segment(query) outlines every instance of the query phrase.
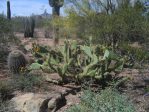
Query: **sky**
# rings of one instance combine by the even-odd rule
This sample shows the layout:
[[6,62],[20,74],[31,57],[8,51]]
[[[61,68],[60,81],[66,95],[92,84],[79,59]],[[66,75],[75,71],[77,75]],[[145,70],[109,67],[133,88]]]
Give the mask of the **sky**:
[[[29,16],[33,14],[42,14],[45,10],[46,9],[48,13],[52,14],[50,13],[52,13],[52,9],[49,4],[48,1],[49,0],[10,0],[11,6],[11,15],[14,16]],[[0,0],[0,13],[2,13],[6,14],[7,10],[7,3],[6,5],[7,0]],[[64,15],[65,15],[62,7],[61,9],[61,14]],[[149,0],[145,0],[145,1],[149,1]],[[135,0],[131,0],[133,1]]]
[[[10,0],[11,6],[11,10],[12,16],[28,16],[34,13],[35,14],[42,14],[46,8],[47,12],[51,14],[52,13],[52,9],[49,5],[48,0]],[[5,15],[7,11],[7,9],[6,5],[7,0],[0,0],[0,13],[3,13],[3,11]]]

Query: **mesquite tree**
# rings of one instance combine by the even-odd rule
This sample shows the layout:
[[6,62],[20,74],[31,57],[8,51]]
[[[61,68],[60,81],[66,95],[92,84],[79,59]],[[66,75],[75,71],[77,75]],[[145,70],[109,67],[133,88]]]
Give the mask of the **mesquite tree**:
[[10,21],[11,17],[11,11],[10,6],[10,2],[11,1],[7,0],[7,19],[9,19]]

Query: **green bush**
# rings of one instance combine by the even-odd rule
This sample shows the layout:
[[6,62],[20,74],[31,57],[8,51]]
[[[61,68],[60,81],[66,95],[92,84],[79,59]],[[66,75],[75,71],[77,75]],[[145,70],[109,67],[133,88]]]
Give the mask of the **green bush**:
[[4,100],[9,99],[10,96],[12,95],[14,87],[13,86],[11,82],[12,81],[1,81],[0,84],[0,100]]
[[[64,27],[68,26],[67,31],[68,32],[73,30],[74,32],[77,36],[75,37],[78,37],[86,39],[92,36],[95,42],[109,44],[114,44],[114,45],[119,41],[136,41],[145,42],[148,38],[149,33],[147,29],[149,28],[149,23],[148,19],[144,15],[144,8],[142,3],[141,2],[137,2],[133,5],[130,3],[124,5],[126,6],[123,6],[115,7],[113,11],[110,10],[110,6],[106,4],[106,1],[109,1],[109,4],[111,0],[107,0],[103,1],[99,0],[95,0],[93,4],[90,0],[81,0],[77,1],[67,0],[68,1],[72,4],[72,7],[66,7],[67,15],[66,19],[64,23]],[[116,1],[112,0],[113,2],[110,4],[112,7],[117,5]],[[101,9],[103,10],[98,10]]]
[[100,94],[98,93],[94,93],[89,90],[85,91],[84,94],[81,99],[81,103],[77,105],[73,106],[65,112],[136,112],[134,105],[129,101],[128,100],[126,97],[118,93],[118,92],[111,89],[107,89],[103,90]]
[[7,19],[6,18],[5,16],[1,15],[0,16],[0,61],[6,61],[6,58],[9,52],[9,48],[7,47],[11,44],[9,43],[17,43],[17,39],[14,35],[12,31],[12,22]]
[[122,45],[121,43],[120,50],[123,56],[126,55],[126,56],[130,56],[135,63],[133,64],[138,64],[136,63],[140,64],[147,63],[149,62],[149,51],[143,47],[139,47],[135,46],[137,47],[133,46],[135,47],[131,46],[131,44],[123,43]]
[[0,15],[0,26],[1,24],[0,29],[0,34],[7,33],[11,31],[11,22],[10,21],[6,19],[4,15]]
[[23,21],[25,17],[21,17],[17,16],[19,17],[15,17],[11,19],[11,20],[13,24],[13,31],[15,32],[19,32],[23,33],[24,31],[24,25]]
[[0,44],[5,43],[6,43],[11,39],[10,36],[12,37],[12,26],[11,28],[12,24],[11,21],[8,20],[4,17],[6,16],[0,15]]
[[34,74],[22,74],[22,75],[14,77],[14,82],[13,82],[15,86],[15,88],[20,90],[23,91],[31,92],[34,91],[35,86],[36,87],[40,87],[43,81],[43,80],[42,76],[38,76]]
[[10,101],[6,101],[4,102],[0,100],[0,112],[17,112],[15,109],[15,105],[13,105]]
[[13,94],[15,87],[10,79],[8,82],[8,80],[4,80],[2,81],[1,79],[0,84],[0,112],[16,112],[14,109],[14,105],[9,101],[13,96]]

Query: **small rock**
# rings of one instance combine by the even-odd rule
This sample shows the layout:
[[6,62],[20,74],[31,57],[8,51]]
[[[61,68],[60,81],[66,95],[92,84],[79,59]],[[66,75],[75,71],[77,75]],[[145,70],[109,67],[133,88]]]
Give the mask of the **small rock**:
[[65,98],[59,93],[47,94],[40,94],[28,93],[17,97],[15,97],[11,100],[15,106],[15,109],[20,112],[54,112],[59,108],[60,108],[61,105],[62,107],[62,102]]
[[68,102],[67,105],[71,106],[73,103],[72,102]]
[[61,80],[63,79],[58,75],[60,74],[54,73],[50,74],[45,74],[45,78],[47,82],[48,81],[51,80],[49,81],[54,80],[58,80],[56,81]]

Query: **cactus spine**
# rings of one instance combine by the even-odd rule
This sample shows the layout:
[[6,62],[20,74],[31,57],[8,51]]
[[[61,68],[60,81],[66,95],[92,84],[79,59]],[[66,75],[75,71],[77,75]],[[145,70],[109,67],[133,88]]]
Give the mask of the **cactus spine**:
[[34,37],[35,21],[34,17],[26,17],[24,21],[24,37]]
[[23,69],[26,67],[27,61],[24,53],[18,50],[13,50],[15,51],[10,52],[8,58],[8,67],[11,73],[16,74],[20,73],[22,68]]
[[10,2],[11,1],[7,0],[7,19],[9,19],[10,21],[11,17],[11,11],[10,6]]

